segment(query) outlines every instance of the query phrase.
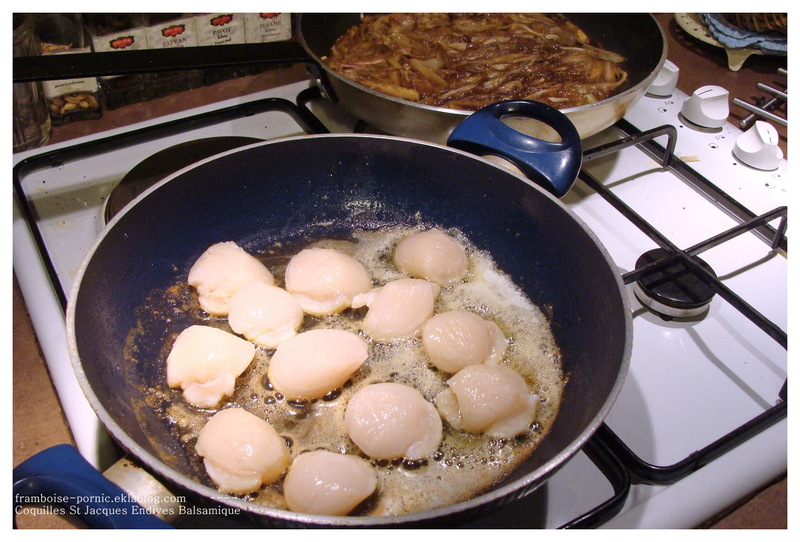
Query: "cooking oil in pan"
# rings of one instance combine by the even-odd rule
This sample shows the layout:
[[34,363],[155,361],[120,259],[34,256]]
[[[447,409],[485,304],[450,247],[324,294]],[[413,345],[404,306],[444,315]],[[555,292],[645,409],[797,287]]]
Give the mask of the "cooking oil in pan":
[[[540,399],[537,417],[529,432],[512,439],[500,439],[457,431],[444,424],[444,438],[436,454],[424,460],[372,460],[379,479],[377,492],[353,513],[365,515],[395,515],[423,511],[460,502],[476,496],[503,479],[533,452],[556,418],[563,388],[560,353],[544,316],[497,266],[488,253],[477,250],[461,232],[447,231],[466,247],[471,261],[468,276],[460,282],[443,287],[437,300],[436,312],[459,309],[469,310],[497,323],[507,338],[508,348],[502,362],[518,372]],[[324,327],[350,330],[362,335],[370,345],[370,357],[343,387],[318,400],[304,402],[288,401],[271,388],[266,375],[272,350],[258,347],[255,361],[237,381],[236,391],[219,409],[239,406],[268,420],[285,439],[293,457],[305,451],[321,448],[343,453],[360,453],[344,432],[344,410],[350,396],[363,385],[381,382],[399,382],[416,388],[432,403],[451,375],[439,371],[426,360],[420,338],[384,343],[372,342],[359,328],[365,309],[349,309],[337,315],[306,318],[302,330]],[[420,229],[407,227],[394,227],[371,231],[355,231],[349,239],[327,239],[275,245],[255,254],[271,271],[280,286],[290,256],[308,246],[332,247],[359,260],[370,272],[375,286],[406,276],[392,264],[392,250],[399,240]],[[214,411],[198,409],[185,402],[179,390],[170,390],[164,382],[149,389],[148,408],[154,408],[183,444],[196,471],[195,476],[213,487],[193,449],[199,431]],[[171,313],[189,315],[188,319],[167,319],[172,326],[157,363],[163,367],[173,338],[189,323],[202,323],[230,330],[225,319],[209,317],[200,308],[190,287],[179,282],[144,312],[144,319],[165,312],[158,305],[169,299]],[[286,508],[279,483],[241,497],[274,508]],[[143,328],[137,328],[128,344],[133,344]]]

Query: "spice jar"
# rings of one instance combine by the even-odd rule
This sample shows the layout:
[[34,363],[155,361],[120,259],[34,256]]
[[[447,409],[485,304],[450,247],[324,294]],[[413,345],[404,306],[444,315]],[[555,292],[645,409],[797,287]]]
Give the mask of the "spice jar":
[[[47,100],[53,125],[59,125],[78,120],[98,119],[103,115],[99,98],[99,89],[97,77],[44,81],[42,85]],[[55,55],[92,52],[86,36],[80,14],[43,14],[38,17],[36,24],[36,32],[43,55]]]
[[[287,41],[292,39],[292,13],[245,13],[244,16],[246,43],[261,43],[279,41]],[[289,64],[284,65],[254,64],[251,68],[251,74],[260,73],[270,69],[289,66]]]
[[[143,14],[115,13],[92,13],[83,15],[84,21],[92,42],[92,47],[95,52],[108,52],[138,50],[143,50],[147,48],[145,21]],[[106,108],[111,111],[126,105],[152,100],[155,96],[155,91],[149,83],[147,74],[131,74],[126,75],[103,76],[99,80]]]
[[[187,47],[193,47],[198,45],[196,28],[194,19],[191,14],[174,13],[145,13],[148,49],[153,50]],[[177,92],[203,87],[203,75],[201,70],[175,70],[173,71],[159,72],[148,74],[148,79],[158,97],[165,96]],[[164,50],[162,54],[169,55],[169,51]]]
[[247,43],[260,43],[278,41],[286,41],[292,39],[292,26],[290,13],[245,13],[244,17],[246,40]]
[[[211,45],[220,46],[245,43],[246,39],[243,14],[235,13],[202,13],[195,16],[196,25],[198,36],[198,45],[205,46]],[[225,80],[236,78],[252,73],[251,67],[245,64],[240,66],[229,66],[204,70],[204,85],[212,85]]]
[[[51,122],[45,97],[40,82],[35,82],[13,83],[13,152],[19,152],[46,144],[49,139],[51,130]],[[39,56],[39,45],[34,32],[34,21],[32,15],[22,14],[13,14],[13,57]]]

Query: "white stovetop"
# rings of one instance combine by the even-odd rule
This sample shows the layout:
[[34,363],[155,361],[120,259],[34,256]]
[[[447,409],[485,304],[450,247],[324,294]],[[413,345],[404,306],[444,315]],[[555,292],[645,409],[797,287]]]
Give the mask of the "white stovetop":
[[[661,465],[674,462],[766,409],[774,402],[787,373],[786,352],[720,299],[714,299],[706,317],[692,322],[664,322],[643,308],[631,294],[634,317],[634,346],[630,372],[619,398],[606,423],[645,460]],[[681,482],[666,486],[634,485],[624,509],[607,527],[693,527],[787,471],[787,424],[784,420]],[[55,260],[62,285],[68,292],[80,263],[102,228],[102,202],[118,179],[140,161],[161,149],[186,138],[175,136],[151,145],[120,152],[91,169],[96,173],[89,180],[80,162],[30,176],[25,185],[41,217],[40,227]],[[681,247],[687,247],[734,224],[733,220],[636,149],[627,149],[618,155],[597,159],[586,167]],[[68,419],[96,422],[70,425],[81,453],[100,468],[108,465],[108,445],[74,377],[67,352],[63,313],[54,295],[41,295],[49,286],[30,235],[15,206],[14,225],[14,267],[46,359]],[[680,126],[676,156],[700,158],[691,164],[758,214],[787,203],[786,162],[775,172],[759,172],[737,163],[730,153],[739,129],[729,126],[713,135]],[[701,255],[727,283],[783,329],[787,329],[787,263],[785,254],[771,253],[763,242],[750,234]],[[655,245],[580,182],[563,201],[596,232],[623,273],[632,270],[637,256]],[[547,483],[547,526],[559,526],[609,496],[609,489],[581,452]],[[191,137],[264,134],[297,135],[297,126],[281,114],[269,113],[194,132]],[[643,129],[674,121],[685,94],[678,93],[669,99],[643,98],[626,118]],[[283,97],[293,101],[307,83],[298,83],[216,105],[223,106],[265,97]],[[15,161],[43,151],[92,140],[95,136],[13,156]],[[615,128],[588,140],[586,148],[614,138]],[[149,125],[194,113],[190,111],[141,124]],[[509,522],[525,516],[524,511],[508,513]],[[576,486],[576,481],[593,480],[590,489]],[[350,120],[345,114],[330,121],[335,125]]]

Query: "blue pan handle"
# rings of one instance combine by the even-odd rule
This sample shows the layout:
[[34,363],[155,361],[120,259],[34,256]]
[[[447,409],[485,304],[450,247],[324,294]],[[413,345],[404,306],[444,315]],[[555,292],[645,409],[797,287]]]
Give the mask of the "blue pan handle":
[[29,458],[13,470],[14,506],[14,520],[20,509],[39,500],[38,506],[46,505],[50,509],[71,517],[78,517],[90,528],[143,529],[172,528],[168,524],[147,511],[128,494],[107,479],[81,456],[73,446],[65,444],[49,448]]
[[[458,125],[447,140],[449,146],[478,155],[496,155],[508,160],[522,171],[528,178],[560,198],[568,192],[576,179],[582,164],[582,146],[578,131],[570,120],[558,110],[539,102],[523,100],[509,100],[495,103],[478,110]],[[558,142],[549,142],[522,133],[501,122],[503,116],[518,116],[527,117],[540,121],[554,129],[562,139]]]

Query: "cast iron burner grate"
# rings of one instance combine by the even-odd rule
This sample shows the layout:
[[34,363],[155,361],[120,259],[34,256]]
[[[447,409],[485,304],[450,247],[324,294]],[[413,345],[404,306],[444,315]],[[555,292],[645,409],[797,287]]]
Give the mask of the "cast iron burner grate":
[[[623,283],[659,283],[662,264],[676,266],[683,278],[695,284],[701,284],[705,296],[718,294],[755,325],[786,350],[787,333],[724,285],[697,255],[745,233],[753,233],[766,242],[773,251],[779,249],[788,253],[788,242],[786,235],[788,213],[785,205],[758,216],[673,155],[678,131],[669,125],[642,132],[623,119],[616,124],[617,128],[629,135],[617,141],[584,152],[584,163],[635,144],[738,221],[737,225],[687,249],[681,250],[583,168],[578,177],[658,245],[657,254],[659,261],[651,263],[646,255],[639,259],[636,269],[623,275]],[[696,471],[786,417],[788,408],[787,383],[785,380],[774,405],[732,431],[674,464],[663,466],[651,464],[638,457],[604,422],[594,436],[603,441],[630,471],[633,483],[658,484],[671,484]],[[669,136],[666,148],[653,140],[660,136]],[[777,219],[779,223],[777,230],[769,224]],[[688,280],[688,273],[696,276]]]

